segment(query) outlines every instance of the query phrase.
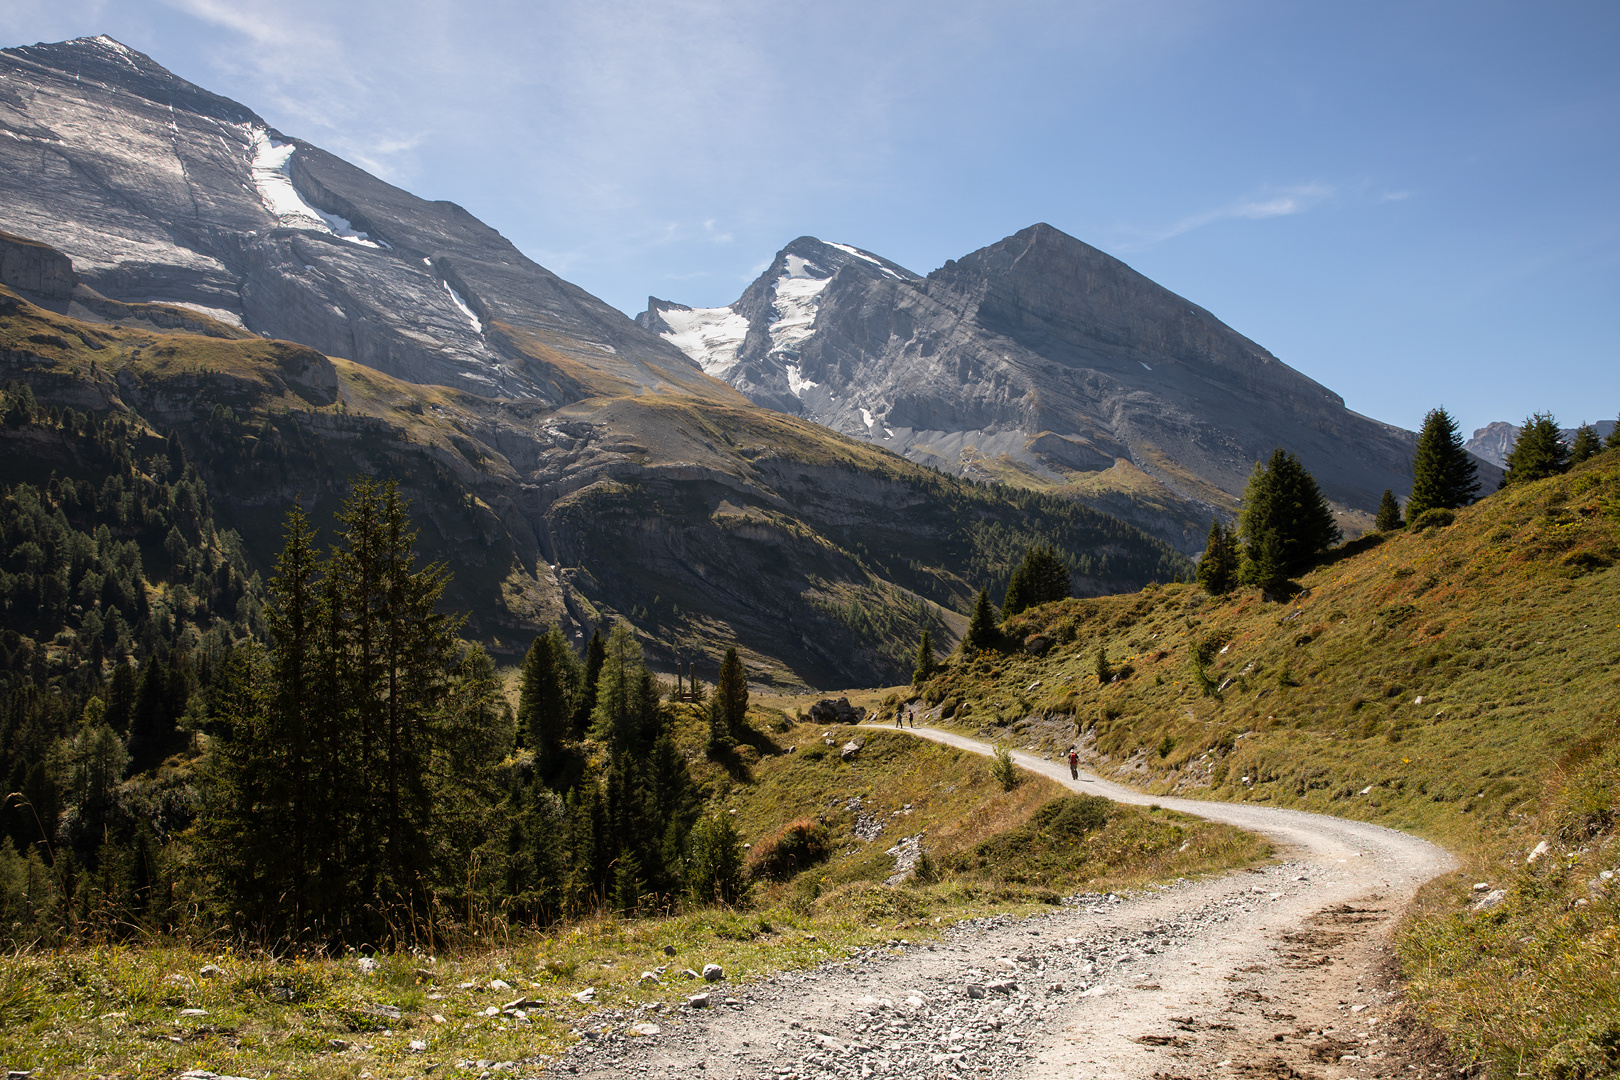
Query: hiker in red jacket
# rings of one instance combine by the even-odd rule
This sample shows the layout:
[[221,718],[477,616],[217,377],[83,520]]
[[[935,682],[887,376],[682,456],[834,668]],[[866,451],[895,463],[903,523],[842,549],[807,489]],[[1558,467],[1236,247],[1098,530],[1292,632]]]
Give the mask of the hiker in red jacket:
[[1079,778],[1078,769],[1078,754],[1076,748],[1071,745],[1068,750],[1067,755],[1072,778],[1077,780]]

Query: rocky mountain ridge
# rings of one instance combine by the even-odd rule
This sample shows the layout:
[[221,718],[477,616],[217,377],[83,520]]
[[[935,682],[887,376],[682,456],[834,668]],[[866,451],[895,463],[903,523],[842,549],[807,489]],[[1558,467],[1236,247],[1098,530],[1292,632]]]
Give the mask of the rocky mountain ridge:
[[[1387,487],[1405,495],[1415,435],[1349,411],[1339,396],[1290,367],[1204,310],[1152,282],[1123,263],[1049,225],[1038,224],[922,276],[858,249],[802,237],[792,242],[737,302],[725,308],[695,310],[652,298],[638,322],[682,348],[757,403],[804,416],[950,472],[1058,491],[1127,516],[1189,552],[1200,551],[1211,514],[1231,516],[1254,464],[1280,445],[1299,455],[1356,531]],[[718,328],[709,339],[690,331],[693,326]]]
[[[1496,421],[1474,431],[1472,435],[1464,444],[1466,449],[1477,457],[1499,468],[1505,468],[1507,456],[1515,442],[1521,429],[1519,425],[1505,421]],[[1614,420],[1597,421],[1592,425],[1600,438],[1606,438],[1616,425]],[[1571,445],[1576,437],[1577,428],[1561,428],[1560,431],[1566,446]]]
[[[421,201],[308,144],[270,130],[251,110],[186,83],[108,37],[0,51],[0,379],[25,380],[42,404],[131,415],[180,440],[207,480],[222,524],[238,530],[257,569],[268,571],[294,497],[328,528],[353,475],[393,477],[413,504],[424,558],[444,561],[455,574],[447,602],[472,616],[468,632],[503,651],[522,650],[536,628],[556,618],[577,635],[617,618],[634,624],[655,663],[702,659],[737,644],[755,680],[799,687],[891,682],[908,674],[917,636],[926,627],[943,648],[954,641],[979,586],[999,591],[1027,543],[1052,542],[1069,558],[1078,592],[1114,592],[1189,571],[1186,561],[1129,526],[1061,499],[963,484],[813,424],[754,406],[665,340],[523,257],[495,231],[452,204]],[[66,475],[80,464],[51,460]]]

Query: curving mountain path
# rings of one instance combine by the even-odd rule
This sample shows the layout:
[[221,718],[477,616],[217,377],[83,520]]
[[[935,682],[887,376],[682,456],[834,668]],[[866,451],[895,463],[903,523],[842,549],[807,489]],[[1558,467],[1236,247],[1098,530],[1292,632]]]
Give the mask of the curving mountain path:
[[[1208,1077],[1355,1078],[1453,1076],[1437,1051],[1400,1016],[1389,953],[1389,936],[1418,886],[1455,865],[1448,853],[1430,843],[1379,826],[1278,808],[1149,796],[1082,772],[1076,781],[1063,764],[1014,752],[1016,764],[1068,787],[1135,804],[1155,804],[1256,831],[1278,846],[1275,862],[1212,879],[1177,883],[1129,896],[1083,896],[1031,918],[996,917],[959,924],[934,944],[899,943],[744,987],[716,987],[709,1010],[683,1009],[675,1019],[651,1014],[602,1015],[594,1032],[547,1070],[600,1078],[636,1075],[868,1080],[881,1077],[1020,1077],[1032,1080],[1175,1080]],[[988,756],[991,745],[951,733],[919,727],[914,735]]]

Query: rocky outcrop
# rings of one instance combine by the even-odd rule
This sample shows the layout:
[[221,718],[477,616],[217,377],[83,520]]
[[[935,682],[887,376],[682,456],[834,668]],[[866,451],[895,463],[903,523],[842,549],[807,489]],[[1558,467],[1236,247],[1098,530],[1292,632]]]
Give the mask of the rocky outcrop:
[[72,297],[77,281],[69,258],[46,244],[0,231],[0,284],[49,300],[66,300]]
[[[953,473],[1063,491],[1147,527],[1185,551],[1200,551],[1211,515],[1231,516],[1254,463],[1281,446],[1298,454],[1333,501],[1348,509],[1372,511],[1385,488],[1408,491],[1413,434],[1349,411],[1339,396],[1290,367],[1210,314],[1087,244],[1043,223],[947,264],[924,278],[864,253],[808,238],[796,239],[726,312],[747,324],[730,362],[705,366],[760,404],[791,411]],[[639,320],[692,353],[691,340],[672,331],[668,304],[654,304]],[[1108,475],[1122,461],[1132,472]]]

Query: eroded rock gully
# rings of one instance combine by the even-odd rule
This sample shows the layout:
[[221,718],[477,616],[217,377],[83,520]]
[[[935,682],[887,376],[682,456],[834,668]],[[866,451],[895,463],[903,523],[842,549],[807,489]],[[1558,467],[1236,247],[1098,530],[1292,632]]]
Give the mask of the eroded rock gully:
[[[712,996],[716,1007],[657,1018],[658,1034],[633,1034],[638,1015],[600,1015],[590,1036],[556,1062],[517,1064],[515,1071],[600,1078],[636,1075],[782,1079],[899,1077],[1176,1078],[1215,1077],[1336,1078],[1452,1075],[1435,1048],[1407,1028],[1391,973],[1389,934],[1418,885],[1451,866],[1449,855],[1430,844],[1377,826],[1273,808],[1152,798],[1085,775],[1071,781],[1064,766],[1015,754],[1020,764],[1071,787],[1137,803],[1153,802],[1259,831],[1279,845],[1276,863],[1210,880],[1178,883],[1127,896],[1071,896],[1056,910],[1027,918],[997,917],[959,924],[933,943],[901,942]],[[918,728],[916,734],[987,754],[985,743]]]

